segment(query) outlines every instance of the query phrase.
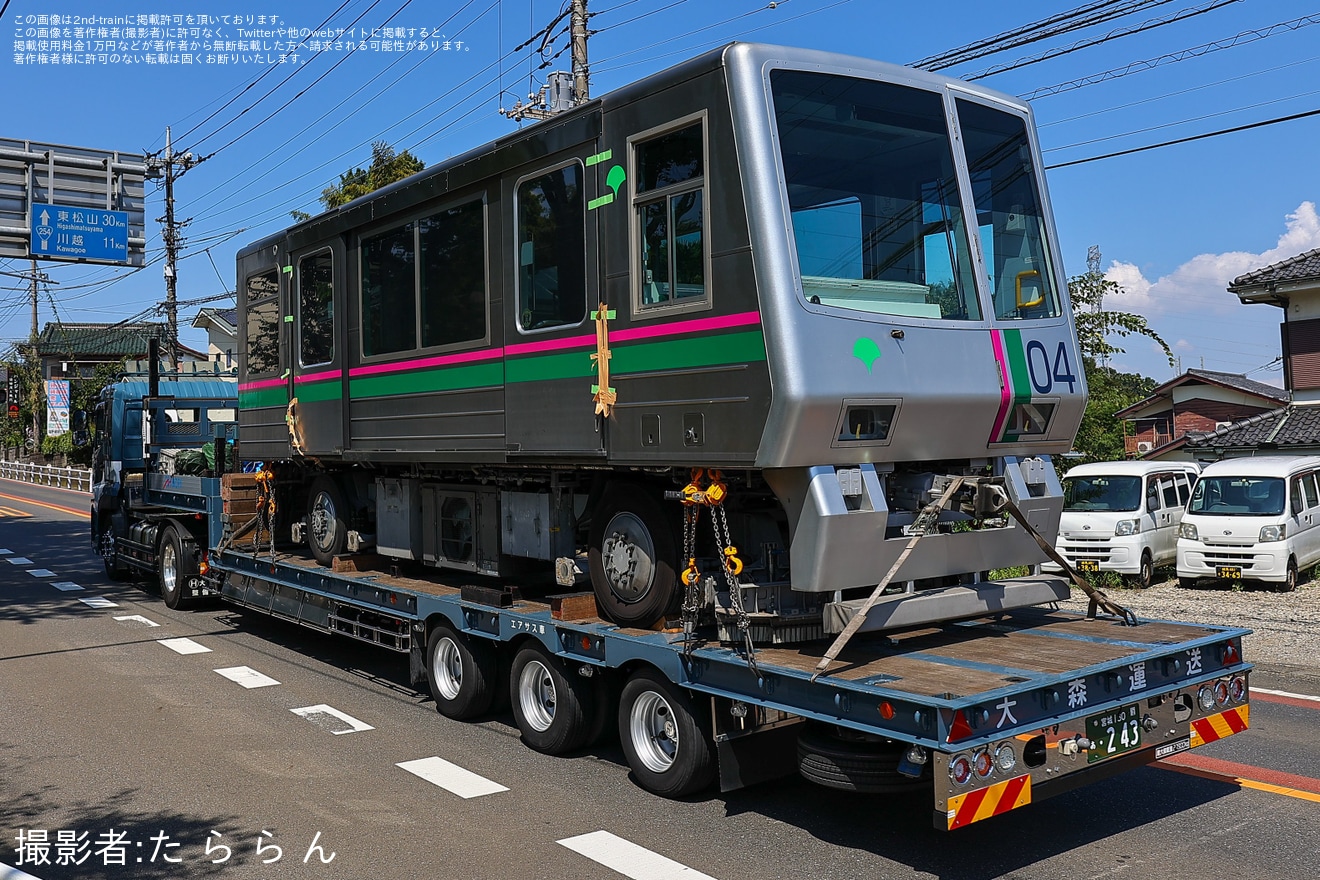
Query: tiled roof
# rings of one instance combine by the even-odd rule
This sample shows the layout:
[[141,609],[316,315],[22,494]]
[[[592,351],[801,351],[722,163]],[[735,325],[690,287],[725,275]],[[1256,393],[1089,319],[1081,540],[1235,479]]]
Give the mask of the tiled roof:
[[1320,281],[1320,249],[1315,249],[1253,271],[1235,278],[1228,288],[1230,292],[1253,288],[1263,287],[1284,282]]
[[1190,449],[1274,447],[1307,446],[1320,446],[1320,405],[1292,405],[1283,408],[1261,413],[1212,432],[1188,434],[1186,446]]
[[1206,382],[1236,390],[1271,401],[1286,403],[1289,399],[1289,393],[1284,389],[1246,378],[1245,375],[1200,369],[1188,369],[1182,374],[1156,388],[1149,396],[1114,413],[1116,418],[1126,418],[1129,413],[1139,412],[1156,401],[1168,397],[1168,393],[1172,388],[1185,385],[1192,381]]
[[143,356],[147,351],[150,336],[158,336],[163,339],[165,335],[165,325],[150,323],[119,325],[65,323],[61,324],[47,324],[38,338],[37,343],[38,352],[44,356],[121,357]]

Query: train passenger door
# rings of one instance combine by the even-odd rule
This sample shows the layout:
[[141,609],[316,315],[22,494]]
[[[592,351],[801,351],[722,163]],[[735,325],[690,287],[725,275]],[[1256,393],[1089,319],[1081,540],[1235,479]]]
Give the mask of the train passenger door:
[[512,283],[505,286],[506,337],[505,354],[506,396],[505,433],[509,457],[546,455],[556,457],[603,457],[603,434],[598,430],[591,387],[595,382],[595,368],[591,356],[597,348],[591,313],[599,303],[596,236],[588,233],[588,180],[582,159],[570,158],[530,170],[513,181],[512,203],[511,265],[505,264],[504,273],[513,272]]
[[336,314],[343,323],[343,254],[341,248],[322,246],[294,257],[290,294],[292,321],[289,395],[298,401],[288,427],[290,444],[295,454],[317,455],[341,452],[343,447],[343,367],[345,354],[336,325]]

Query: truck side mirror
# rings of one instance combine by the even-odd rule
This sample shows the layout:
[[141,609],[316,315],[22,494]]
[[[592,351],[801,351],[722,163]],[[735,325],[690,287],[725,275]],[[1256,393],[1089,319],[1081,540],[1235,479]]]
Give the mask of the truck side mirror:
[[72,441],[75,446],[84,446],[89,442],[88,427],[88,413],[84,410],[78,409],[70,413],[70,431],[72,435]]

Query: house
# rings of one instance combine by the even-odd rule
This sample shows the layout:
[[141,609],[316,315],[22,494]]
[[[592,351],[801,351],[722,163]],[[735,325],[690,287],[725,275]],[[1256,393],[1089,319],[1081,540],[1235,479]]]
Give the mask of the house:
[[1320,249],[1315,249],[1238,277],[1227,288],[1245,304],[1259,303],[1276,306],[1282,310],[1281,341],[1284,384],[1289,396],[1286,405],[1187,438],[1185,448],[1199,460],[1213,460],[1268,452],[1290,454],[1320,454]]
[[[98,365],[109,363],[119,364],[129,359],[146,359],[150,337],[165,338],[165,324],[152,323],[114,324],[74,323],[47,323],[38,337],[36,345],[37,354],[40,360],[43,379],[72,377],[92,378]],[[181,363],[207,361],[206,355],[180,344],[179,357]]]
[[1117,412],[1114,416],[1123,421],[1125,450],[1128,457],[1156,460],[1189,459],[1193,457],[1184,449],[1187,434],[1209,432],[1246,418],[1274,410],[1289,400],[1285,390],[1237,374],[1191,368],[1183,374],[1156,388],[1148,397]]
[[192,322],[192,326],[206,331],[208,339],[208,357],[212,362],[220,365],[223,370],[236,372],[238,363],[237,348],[238,343],[237,322],[237,309],[226,309],[201,308]]

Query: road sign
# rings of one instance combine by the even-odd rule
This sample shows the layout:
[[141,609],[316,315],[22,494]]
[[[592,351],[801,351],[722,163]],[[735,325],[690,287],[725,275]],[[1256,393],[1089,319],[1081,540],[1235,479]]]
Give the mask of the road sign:
[[31,208],[31,255],[37,258],[128,263],[129,216],[127,212],[62,206],[33,202]]

